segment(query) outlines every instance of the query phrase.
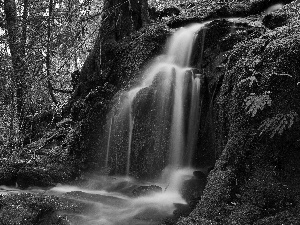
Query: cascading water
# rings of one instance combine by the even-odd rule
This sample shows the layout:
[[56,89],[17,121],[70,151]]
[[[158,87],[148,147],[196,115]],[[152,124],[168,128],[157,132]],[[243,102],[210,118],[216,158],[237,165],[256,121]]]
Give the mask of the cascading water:
[[108,135],[107,142],[106,151],[105,164],[105,168],[107,168],[108,167],[108,163],[109,153],[111,141],[111,136],[113,124],[113,120],[114,118],[112,114],[109,119],[108,126]]
[[128,106],[129,114],[128,112],[129,118],[129,124],[128,141],[127,159],[126,170],[126,175],[129,176],[130,168],[130,160],[131,150],[132,138],[134,122],[133,114],[132,109],[133,105],[133,101],[136,95],[141,88],[139,87],[134,89],[133,89],[128,92]]
[[[168,43],[166,54],[158,57],[146,71],[143,76],[143,79],[140,85],[128,91],[119,108],[119,114],[123,115],[127,114],[126,118],[129,120],[128,127],[124,127],[127,131],[122,133],[127,133],[128,141],[127,139],[126,170],[123,174],[130,175],[133,135],[135,129],[134,112],[133,106],[134,100],[141,90],[149,87],[159,80],[159,84],[156,84],[156,89],[160,89],[157,103],[158,107],[156,118],[160,118],[156,122],[156,127],[159,127],[158,133],[163,134],[166,128],[161,126],[170,123],[169,138],[169,160],[166,171],[168,171],[166,177],[172,177],[173,172],[185,166],[191,166],[191,164],[197,142],[199,125],[200,109],[200,78],[199,74],[194,74],[191,65],[191,61],[194,43],[200,29],[204,28],[205,24],[194,24],[188,27],[181,28],[173,34]],[[111,140],[107,141],[107,163],[108,161],[111,146],[109,143],[114,141],[111,135],[107,135]],[[163,135],[159,135],[154,146],[159,146],[159,140],[163,138]],[[172,106],[171,117],[167,112],[168,106]],[[188,97],[190,98],[189,105],[185,103]],[[202,59],[202,51],[199,57]],[[203,52],[203,44],[201,49]],[[190,82],[190,86],[186,85]],[[204,40],[204,35],[202,41]]]
[[200,104],[201,106],[200,97],[200,79],[199,74],[196,74],[194,79],[193,77],[192,87],[191,106],[189,116],[188,128],[187,143],[188,162],[188,166],[192,166],[192,160],[194,153],[194,151],[196,147],[198,134],[198,130],[200,119],[201,112],[200,111],[201,109]]

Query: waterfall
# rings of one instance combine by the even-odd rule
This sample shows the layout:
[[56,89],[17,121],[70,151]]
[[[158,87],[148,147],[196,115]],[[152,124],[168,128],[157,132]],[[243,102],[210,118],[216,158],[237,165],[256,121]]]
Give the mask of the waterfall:
[[[168,53],[168,59],[172,62],[177,65],[176,70],[175,94],[173,108],[173,117],[171,133],[170,148],[171,153],[170,166],[174,168],[180,168],[184,164],[183,154],[186,145],[190,146],[189,148],[195,147],[195,145],[189,143],[189,141],[196,141],[188,139],[188,143],[184,143],[184,129],[185,125],[184,123],[183,98],[187,95],[183,91],[184,84],[184,80],[186,73],[189,69],[191,57],[197,31],[199,31],[205,24],[196,24],[192,26],[187,28],[182,28],[177,32],[173,36],[170,41]],[[191,121],[193,119],[199,120],[194,113],[199,114],[195,112],[197,108],[196,105],[199,103],[193,102],[192,98],[192,105],[195,109],[191,109],[192,118],[190,119],[191,123],[195,123],[195,121]],[[189,126],[189,136],[196,138],[195,135],[197,132],[198,126]],[[193,86],[196,84],[193,78]],[[198,93],[194,93],[195,96]],[[199,89],[198,96],[200,93]]]
[[129,124],[128,141],[127,159],[126,170],[126,175],[129,176],[130,168],[131,146],[132,142],[133,127],[134,125],[133,108],[132,110],[133,105],[133,101],[136,95],[141,88],[142,87],[138,87],[133,89],[128,92],[128,112]]
[[105,164],[105,168],[109,167],[108,166],[109,154],[110,149],[111,137],[113,124],[113,120],[114,118],[112,114],[109,119],[108,126],[108,135],[107,142],[106,151]]
[[197,142],[199,124],[200,120],[200,111],[201,107],[200,98],[200,77],[196,73],[196,77],[191,79],[193,79],[192,86],[192,90],[191,103],[189,117],[188,126],[187,147],[188,159],[187,157],[188,162],[188,166],[192,166],[192,160]]
[[[109,125],[106,155],[106,165],[109,165],[110,149],[114,138],[111,134],[111,130],[116,130],[121,134],[127,134],[127,157],[124,174],[130,175],[132,151],[132,143],[134,140],[135,122],[134,113],[134,100],[141,90],[155,85],[158,100],[157,103],[158,108],[156,118],[157,122],[153,122],[155,129],[158,129],[154,146],[160,148],[160,142],[164,136],[166,130],[165,126],[170,122],[169,147],[169,156],[168,167],[173,171],[186,166],[191,165],[191,161],[196,147],[198,135],[200,111],[200,75],[192,73],[191,63],[194,44],[198,33],[200,29],[204,28],[205,23],[201,24],[194,24],[187,27],[181,28],[174,33],[168,42],[166,54],[160,56],[146,69],[141,82],[138,86],[128,91],[119,108],[119,115],[128,115],[121,117],[128,120],[128,127],[123,125],[116,129],[112,117],[109,121]],[[190,106],[185,104],[187,97],[189,97]],[[200,57],[202,60],[203,43],[202,43]],[[167,112],[168,106],[172,106],[172,110]],[[115,159],[119,156],[116,152]],[[119,129],[125,129],[124,132]],[[203,35],[202,41],[205,39]],[[123,124],[126,124],[124,120]]]

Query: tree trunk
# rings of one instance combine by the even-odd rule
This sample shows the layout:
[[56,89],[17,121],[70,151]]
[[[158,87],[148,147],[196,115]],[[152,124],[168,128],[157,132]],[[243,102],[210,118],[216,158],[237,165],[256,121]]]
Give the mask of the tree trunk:
[[50,96],[52,100],[56,105],[59,103],[55,96],[53,87],[51,83],[51,44],[51,29],[53,17],[53,0],[50,0],[48,10],[49,8],[49,14],[47,22],[48,23],[47,32],[47,49],[46,62],[47,80],[47,85]]
[[142,20],[143,24],[149,24],[150,22],[148,10],[148,0],[140,0],[141,4],[141,12]]
[[101,37],[105,37],[105,39],[113,39],[117,41],[137,30],[149,22],[148,9],[148,5],[147,0],[106,0],[104,3],[101,28],[100,29],[100,33]]
[[16,9],[16,5],[15,0],[4,0],[4,10],[6,17],[7,28],[8,34],[8,39],[11,56],[12,60],[13,70],[14,71],[13,80],[15,84],[16,92],[16,102],[17,114],[19,130],[22,132],[24,123],[25,115],[25,103],[27,91],[27,86],[26,79],[28,76],[28,70],[25,57],[26,31],[27,26],[26,24],[28,9],[28,1],[24,0],[23,22],[22,27],[19,22]]

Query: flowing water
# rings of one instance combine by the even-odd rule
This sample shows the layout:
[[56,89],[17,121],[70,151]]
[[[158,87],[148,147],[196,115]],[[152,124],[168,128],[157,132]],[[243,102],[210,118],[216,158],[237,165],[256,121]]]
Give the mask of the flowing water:
[[109,117],[108,130],[108,134],[107,143],[106,150],[105,165],[106,169],[108,167],[109,151],[110,150],[111,138],[113,123],[114,118],[113,114]]
[[[152,225],[160,223],[165,218],[172,215],[173,211],[175,210],[174,203],[186,204],[185,200],[180,195],[176,188],[174,188],[171,183],[167,191],[153,193],[148,195],[137,197],[132,196],[132,190],[142,184],[128,177],[115,177],[95,176],[90,178],[88,182],[80,187],[76,186],[58,186],[48,190],[46,194],[51,195],[61,196],[84,204],[85,206],[83,211],[79,213],[61,212],[61,214],[66,215],[73,225]],[[155,183],[163,187],[164,183]],[[143,185],[147,185],[147,183],[143,183]]]
[[[168,165],[175,170],[184,166],[191,165],[192,158],[195,150],[199,127],[200,105],[200,75],[191,73],[191,61],[194,44],[199,30],[204,28],[205,24],[194,24],[190,26],[182,28],[175,32],[167,43],[167,50],[165,55],[159,56],[145,72],[141,84],[127,92],[127,98],[123,100],[119,109],[121,114],[127,114],[128,126],[123,129],[128,130],[126,171],[123,173],[130,176],[130,171],[132,148],[132,141],[134,129],[134,114],[132,106],[135,98],[141,90],[152,85],[157,76],[163,76],[162,82],[159,85],[162,90],[158,100],[160,109],[156,116],[160,124],[167,124],[166,121],[169,115],[166,115],[166,109],[168,105],[172,105],[172,110],[169,146],[169,160]],[[115,140],[108,140],[106,156],[108,161],[111,145],[108,144]],[[187,97],[191,92],[191,106],[184,105]],[[190,89],[185,87],[190,80],[192,84]],[[205,33],[203,31],[202,42],[204,42]],[[202,59],[203,43],[202,45],[200,56]],[[111,139],[110,130],[107,138]],[[184,108],[189,107],[189,112]],[[190,118],[186,123],[186,117]],[[185,130],[188,130],[188,134],[185,134]],[[165,128],[158,132],[162,133]],[[174,96],[171,98],[171,92]]]
[[[37,188],[33,188],[26,190],[22,190],[12,187],[0,186],[0,195],[7,194],[28,193],[59,196],[59,197],[76,202],[80,205],[79,209],[74,211],[60,211],[58,215],[64,215],[72,225],[154,225],[159,224],[167,217],[172,215],[175,208],[174,203],[186,204],[185,200],[181,197],[177,188],[180,182],[189,177],[191,171],[183,170],[179,170],[171,176],[173,176],[173,182],[169,184],[159,181],[150,183],[142,183],[131,178],[127,177],[116,177],[97,175],[95,174],[86,176],[84,181],[79,182],[76,186],[66,185],[59,185],[47,190]],[[163,188],[163,191],[150,193],[139,197],[133,196],[132,191],[136,188],[142,185],[152,185],[154,184]]]
[[190,166],[192,165],[192,161],[197,142],[199,125],[201,112],[200,91],[200,77],[196,76],[198,77],[193,78],[192,94],[191,101],[191,107],[189,116],[188,129],[187,143],[188,161],[188,165]]
[[129,114],[128,112],[129,118],[129,126],[128,143],[127,158],[126,171],[126,175],[129,176],[130,168],[130,161],[131,151],[132,139],[134,122],[133,113],[133,108],[132,110],[133,105],[133,101],[136,95],[139,91],[142,88],[138,87],[133,89],[128,92],[128,104]]

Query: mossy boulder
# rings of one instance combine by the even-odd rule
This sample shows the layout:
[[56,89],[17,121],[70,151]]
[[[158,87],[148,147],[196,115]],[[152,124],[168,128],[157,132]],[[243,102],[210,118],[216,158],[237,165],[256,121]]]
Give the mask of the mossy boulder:
[[75,212],[79,206],[74,202],[70,202],[72,201],[58,199],[57,197],[53,197],[40,195],[26,194],[16,194],[14,195],[0,195],[0,210],[1,224],[5,225],[18,224],[31,225],[36,224],[49,225],[53,224],[60,225],[68,225],[70,224],[66,217],[59,214],[59,211],[67,210]]
[[[177,224],[271,224],[277,220],[284,224],[299,224],[299,219],[294,212],[299,212],[299,184],[299,167],[294,164],[295,159],[299,158],[299,148],[296,143],[299,138],[299,124],[298,116],[300,112],[299,103],[300,92],[298,86],[300,70],[299,66],[300,44],[299,6],[294,2],[275,12],[283,18],[285,22],[274,22],[277,27],[273,30],[261,29],[261,25],[253,29],[249,27],[244,34],[244,39],[240,38],[226,53],[225,70],[219,73],[216,69],[207,71],[210,78],[209,86],[215,88],[212,109],[213,124],[211,125],[215,143],[215,150],[218,156],[214,169],[210,172],[204,193],[195,210],[186,218],[180,220]],[[223,53],[219,50],[210,64],[223,64],[217,59]],[[285,177],[289,173],[289,180]],[[218,76],[217,83],[214,78]],[[289,171],[294,171],[292,175]]]

